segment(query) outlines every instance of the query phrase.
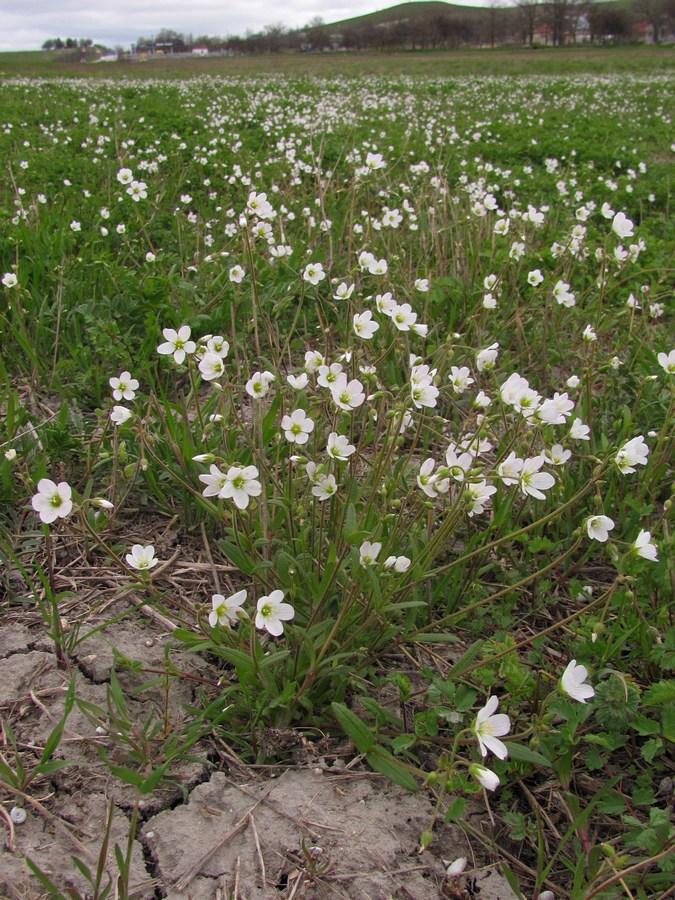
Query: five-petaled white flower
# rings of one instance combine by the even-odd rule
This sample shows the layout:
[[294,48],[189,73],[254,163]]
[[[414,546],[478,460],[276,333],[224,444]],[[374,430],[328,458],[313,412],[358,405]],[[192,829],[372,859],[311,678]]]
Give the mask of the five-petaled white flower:
[[18,282],[17,276],[13,273],[5,273],[2,278],[2,283],[5,287],[10,288],[15,287]]
[[220,594],[214,594],[212,597],[212,610],[209,614],[208,620],[211,627],[216,627],[216,625],[229,626],[236,625],[239,620],[245,614],[242,606],[246,599],[247,595],[246,590],[241,590],[226,598]]
[[602,515],[589,517],[585,521],[585,525],[589,538],[594,539],[600,542],[607,542],[609,533],[615,526],[614,521],[609,517]]
[[635,465],[646,465],[649,452],[649,447],[641,434],[624,444],[616,454],[615,461],[620,472],[625,475],[636,471]]
[[302,445],[308,442],[309,434],[314,430],[314,421],[306,415],[305,409],[296,409],[289,415],[282,416],[281,426],[284,431],[286,439],[291,443]]
[[190,339],[191,330],[188,325],[183,325],[176,331],[170,328],[163,329],[163,335],[166,341],[157,347],[157,352],[162,355],[173,355],[174,360],[177,364],[181,364],[185,359],[186,355],[193,354],[196,349],[196,343]]
[[560,686],[564,693],[583,704],[588,699],[594,696],[595,692],[592,686],[584,683],[588,676],[588,672],[585,666],[581,665],[577,665],[576,660],[572,659],[568,664],[560,680]]
[[625,213],[619,212],[614,217],[612,224],[612,229],[617,236],[622,239],[628,237],[632,237],[633,233],[634,223],[626,217]]
[[233,283],[240,284],[245,276],[245,271],[242,266],[238,264],[229,269],[229,280]]
[[350,444],[348,438],[344,435],[340,435],[335,432],[331,432],[328,438],[326,450],[329,456],[342,461],[346,461],[350,455],[354,453],[356,449],[354,445]]
[[283,622],[292,620],[295,614],[293,605],[283,602],[284,595],[281,590],[273,590],[269,596],[263,596],[258,600],[255,627],[260,630],[266,629],[268,633],[276,637],[281,635],[284,630]]
[[509,717],[504,714],[495,714],[500,700],[495,696],[491,696],[484,707],[479,711],[473,724],[472,729],[478,741],[481,753],[485,757],[490,751],[499,758],[504,760],[508,755],[508,750],[505,744],[498,738],[507,734],[512,726]]
[[125,558],[128,565],[136,570],[143,571],[152,568],[158,564],[158,560],[154,554],[154,545],[146,545],[134,544],[131,549],[131,553],[127,554]]
[[362,383],[356,379],[354,379],[348,382],[345,374],[343,372],[331,386],[331,392],[333,400],[338,407],[346,411],[350,411],[362,405],[365,400],[365,394]]
[[133,415],[132,411],[125,407],[120,405],[115,405],[110,414],[110,419],[115,425],[119,426],[131,419]]
[[239,510],[248,508],[250,497],[258,497],[262,491],[262,486],[258,479],[258,470],[253,464],[243,468],[236,466],[231,466],[226,474],[224,483],[219,492],[219,497],[223,499],[232,499]]
[[321,263],[309,263],[306,267],[303,273],[303,280],[315,286],[321,281],[326,278],[326,274]]
[[364,339],[371,339],[375,333],[380,327],[378,323],[372,320],[372,313],[369,309],[362,313],[353,315],[353,330],[356,335]]
[[65,518],[71,513],[73,506],[71,498],[71,488],[65,481],[58,484],[44,477],[38,483],[37,487],[38,493],[31,498],[32,507],[39,515],[42,522],[49,524],[53,522],[58,518]]
[[118,378],[112,376],[109,380],[109,384],[113,391],[113,398],[118,401],[123,400],[133,400],[135,397],[135,393],[139,386],[138,380],[132,377],[128,371],[123,371]]
[[199,370],[204,380],[210,381],[221,377],[224,373],[224,366],[223,357],[219,354],[208,350],[199,362]]

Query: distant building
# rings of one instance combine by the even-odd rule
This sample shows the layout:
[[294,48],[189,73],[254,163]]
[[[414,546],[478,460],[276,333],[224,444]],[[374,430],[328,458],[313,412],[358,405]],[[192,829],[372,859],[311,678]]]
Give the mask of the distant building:
[[205,46],[200,45],[192,47],[192,55],[195,56],[201,56],[201,57],[209,55],[209,48]]

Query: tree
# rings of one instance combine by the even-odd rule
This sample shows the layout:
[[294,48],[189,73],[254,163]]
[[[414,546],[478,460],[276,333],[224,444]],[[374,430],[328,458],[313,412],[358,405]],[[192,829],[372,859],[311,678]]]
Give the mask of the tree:
[[534,32],[539,20],[541,12],[541,8],[539,0],[516,0],[516,4],[518,12],[518,16],[523,34],[524,42],[533,47],[534,42]]

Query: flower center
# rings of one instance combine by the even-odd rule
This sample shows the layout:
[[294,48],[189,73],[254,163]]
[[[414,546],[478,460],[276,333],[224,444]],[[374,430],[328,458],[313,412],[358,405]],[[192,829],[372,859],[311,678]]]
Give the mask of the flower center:
[[59,494],[54,494],[49,501],[51,506],[57,508],[62,505],[62,499]]
[[260,613],[263,617],[267,617],[271,615],[271,607],[267,604],[266,604],[261,607],[260,612]]

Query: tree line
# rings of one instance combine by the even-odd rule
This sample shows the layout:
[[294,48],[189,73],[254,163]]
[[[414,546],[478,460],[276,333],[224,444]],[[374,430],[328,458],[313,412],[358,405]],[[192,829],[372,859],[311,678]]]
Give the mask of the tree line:
[[[247,31],[244,36],[191,35],[164,28],[152,38],[139,37],[132,50],[140,55],[191,53],[197,48],[211,53],[256,54],[291,52],[320,52],[328,50],[416,50],[516,44],[528,45],[547,44],[555,46],[578,42],[603,43],[624,43],[641,40],[656,43],[673,39],[675,32],[675,0],[513,0],[509,3],[498,0],[489,0],[486,8],[448,6],[446,11],[440,3],[434,10],[405,4],[377,14],[330,25],[317,16],[301,28],[290,29],[280,22],[267,25],[259,32]],[[71,50],[83,55],[106,50],[90,39],[50,39],[43,44],[44,50]]]

